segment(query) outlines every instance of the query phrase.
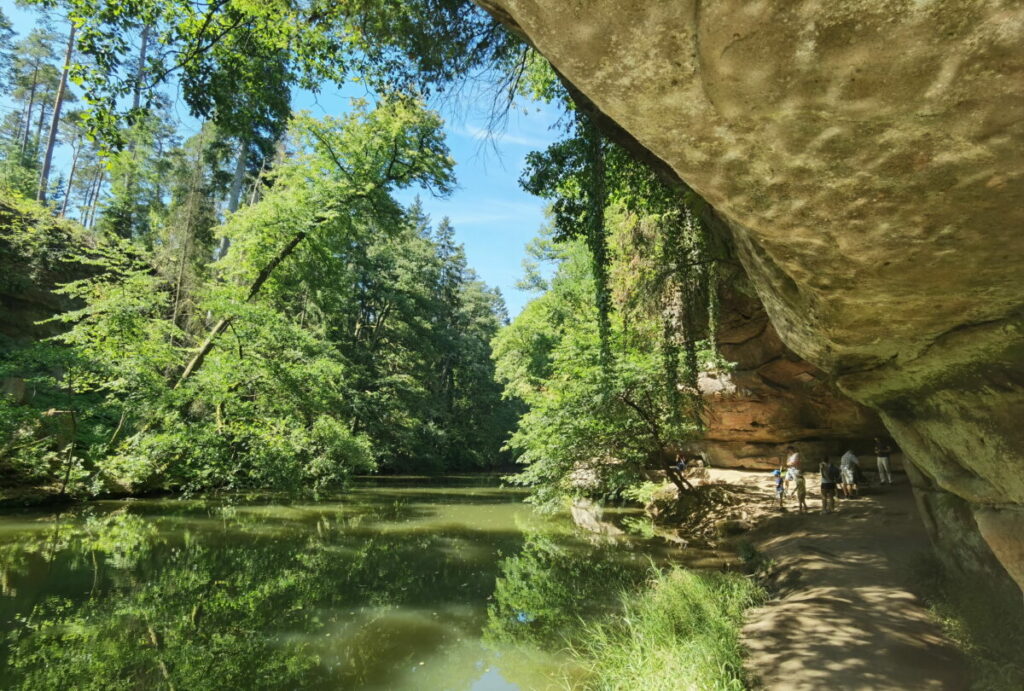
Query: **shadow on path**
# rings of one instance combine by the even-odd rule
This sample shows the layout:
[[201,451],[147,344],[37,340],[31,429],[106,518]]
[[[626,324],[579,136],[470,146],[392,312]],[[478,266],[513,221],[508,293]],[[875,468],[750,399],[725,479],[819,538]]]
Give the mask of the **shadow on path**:
[[749,673],[766,689],[967,689],[966,664],[916,597],[906,588],[910,563],[930,546],[907,486],[890,487],[885,494],[841,502],[837,514],[780,515],[750,534],[760,550],[778,565],[779,587],[776,598],[748,613],[743,635]]

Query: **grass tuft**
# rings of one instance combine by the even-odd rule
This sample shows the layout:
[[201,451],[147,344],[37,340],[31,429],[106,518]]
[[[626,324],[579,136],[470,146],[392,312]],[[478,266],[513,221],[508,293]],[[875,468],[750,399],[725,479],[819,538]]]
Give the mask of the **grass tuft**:
[[691,689],[739,690],[746,688],[739,634],[745,610],[763,600],[766,594],[752,579],[738,574],[698,572],[675,568],[653,576],[648,588],[634,595],[624,595],[624,607],[620,616],[586,626],[572,652],[590,671],[585,687],[591,689],[643,689],[647,691]]

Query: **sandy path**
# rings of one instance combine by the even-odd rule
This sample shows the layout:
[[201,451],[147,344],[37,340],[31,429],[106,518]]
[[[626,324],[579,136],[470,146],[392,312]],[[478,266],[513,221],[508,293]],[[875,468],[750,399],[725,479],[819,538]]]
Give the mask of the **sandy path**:
[[839,503],[839,513],[821,516],[816,493],[809,501],[813,513],[802,515],[791,513],[771,518],[749,535],[760,550],[779,565],[777,598],[749,612],[742,639],[748,651],[747,668],[766,689],[967,689],[965,664],[920,603],[906,588],[909,564],[929,545],[907,484],[888,488],[884,494]]

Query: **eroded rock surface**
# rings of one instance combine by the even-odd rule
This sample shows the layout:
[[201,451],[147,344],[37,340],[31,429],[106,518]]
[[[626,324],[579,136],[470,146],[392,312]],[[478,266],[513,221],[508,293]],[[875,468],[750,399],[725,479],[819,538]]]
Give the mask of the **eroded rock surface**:
[[1013,562],[1024,500],[1024,174],[1024,5],[999,1],[857,0],[839,3],[816,0],[725,0],[711,4],[688,0],[478,0],[501,19],[517,28],[596,106],[712,204],[731,228],[732,241],[782,340],[799,355],[833,375],[852,397],[877,409],[900,445],[936,487],[964,499],[972,514],[955,529],[982,534],[1023,588],[1024,576]]
[[861,455],[871,454],[873,437],[888,434],[877,414],[838,391],[827,374],[797,355],[782,342],[758,299],[737,288],[735,283],[722,291],[720,298],[720,326],[717,337],[722,355],[734,365],[730,372],[701,375],[699,383],[706,400],[705,418],[706,436],[699,446],[714,466],[741,468],[776,468],[787,453],[785,448],[791,443],[803,454],[806,468],[813,469],[821,455],[839,456],[848,448]]

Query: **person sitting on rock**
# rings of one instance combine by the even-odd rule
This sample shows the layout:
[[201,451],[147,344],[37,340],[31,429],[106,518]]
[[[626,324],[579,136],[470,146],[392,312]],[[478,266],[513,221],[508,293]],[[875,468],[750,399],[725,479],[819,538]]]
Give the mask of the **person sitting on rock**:
[[848,499],[857,496],[858,489],[857,484],[857,478],[859,463],[857,456],[849,449],[841,456],[841,474],[842,482],[841,487],[844,497]]
[[837,486],[841,479],[841,474],[839,469],[830,458],[825,457],[820,464],[819,469],[821,477],[821,483],[820,485],[822,500],[821,514],[831,513],[835,511],[835,502]]

